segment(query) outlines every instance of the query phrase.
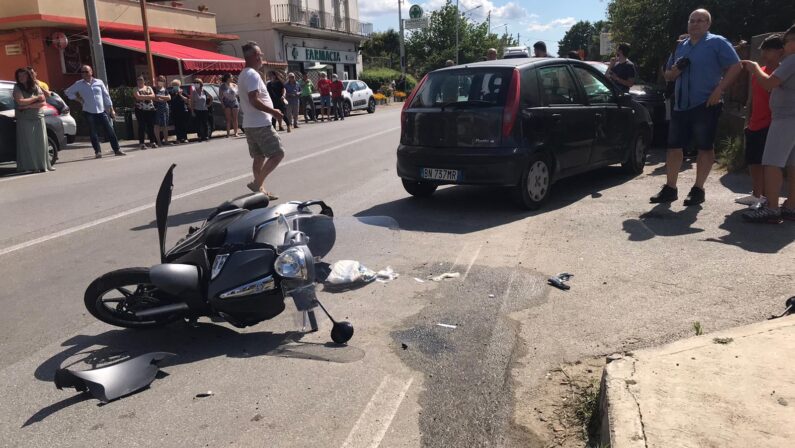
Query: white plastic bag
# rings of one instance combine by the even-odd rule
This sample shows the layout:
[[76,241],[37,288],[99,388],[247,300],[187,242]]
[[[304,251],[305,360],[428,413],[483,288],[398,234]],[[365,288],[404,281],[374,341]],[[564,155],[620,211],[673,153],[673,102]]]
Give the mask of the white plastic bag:
[[338,285],[342,285],[363,282],[370,282],[375,280],[377,274],[373,271],[361,265],[358,261],[350,260],[340,260],[335,263],[326,281],[331,284]]

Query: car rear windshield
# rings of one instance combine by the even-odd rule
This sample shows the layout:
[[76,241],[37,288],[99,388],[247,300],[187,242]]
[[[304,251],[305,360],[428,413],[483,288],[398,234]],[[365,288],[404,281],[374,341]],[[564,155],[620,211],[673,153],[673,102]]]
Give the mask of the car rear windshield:
[[512,68],[491,68],[464,68],[452,70],[444,70],[430,74],[415,97],[410,106],[412,108],[433,108],[453,106],[470,107],[504,106],[513,70]]
[[15,102],[13,96],[13,90],[8,88],[0,87],[0,111],[11,110],[15,108]]

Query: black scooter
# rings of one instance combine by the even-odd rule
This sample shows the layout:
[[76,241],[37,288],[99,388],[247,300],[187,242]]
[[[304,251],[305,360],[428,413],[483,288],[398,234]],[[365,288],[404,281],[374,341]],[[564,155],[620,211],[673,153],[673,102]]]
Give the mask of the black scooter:
[[112,271],[94,280],[86,290],[84,301],[89,312],[98,319],[112,325],[130,328],[156,327],[182,319],[193,321],[202,316],[219,317],[240,328],[274,318],[285,310],[285,297],[293,298],[297,310],[304,313],[313,332],[318,329],[314,311],[318,305],[334,324],[331,333],[332,341],[345,344],[353,335],[353,326],[348,322],[336,322],[316,298],[316,262],[331,251],[336,239],[332,209],[321,201],[291,202],[270,207],[267,195],[256,193],[223,203],[214,210],[200,227],[194,228],[169,251],[165,250],[167,221],[173,185],[173,171],[176,165],[172,165],[167,172],[160,187],[156,202],[156,218],[162,263],[149,268],[137,267]]

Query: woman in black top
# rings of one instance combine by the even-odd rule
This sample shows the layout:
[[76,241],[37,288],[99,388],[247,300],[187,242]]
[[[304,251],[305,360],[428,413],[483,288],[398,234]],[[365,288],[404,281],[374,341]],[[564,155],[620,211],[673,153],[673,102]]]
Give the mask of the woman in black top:
[[[284,84],[275,71],[269,71],[269,77],[270,79],[266,86],[269,95],[274,105],[274,108],[279,110],[284,114],[286,114],[286,105],[284,100],[285,92]],[[282,119],[278,119],[279,125],[279,130],[283,132]],[[276,127],[276,119],[272,117],[272,125]],[[290,124],[287,122],[288,133],[290,130]]]

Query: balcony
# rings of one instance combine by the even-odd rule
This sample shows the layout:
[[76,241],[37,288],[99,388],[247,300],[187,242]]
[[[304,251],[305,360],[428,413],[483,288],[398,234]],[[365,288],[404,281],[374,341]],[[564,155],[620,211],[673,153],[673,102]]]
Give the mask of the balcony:
[[308,9],[296,4],[278,4],[272,6],[272,22],[278,28],[279,24],[295,25],[319,30],[350,34],[365,37],[369,37],[373,31],[373,27],[372,23],[361,22],[355,19],[347,17],[337,16],[331,13],[319,10]]

